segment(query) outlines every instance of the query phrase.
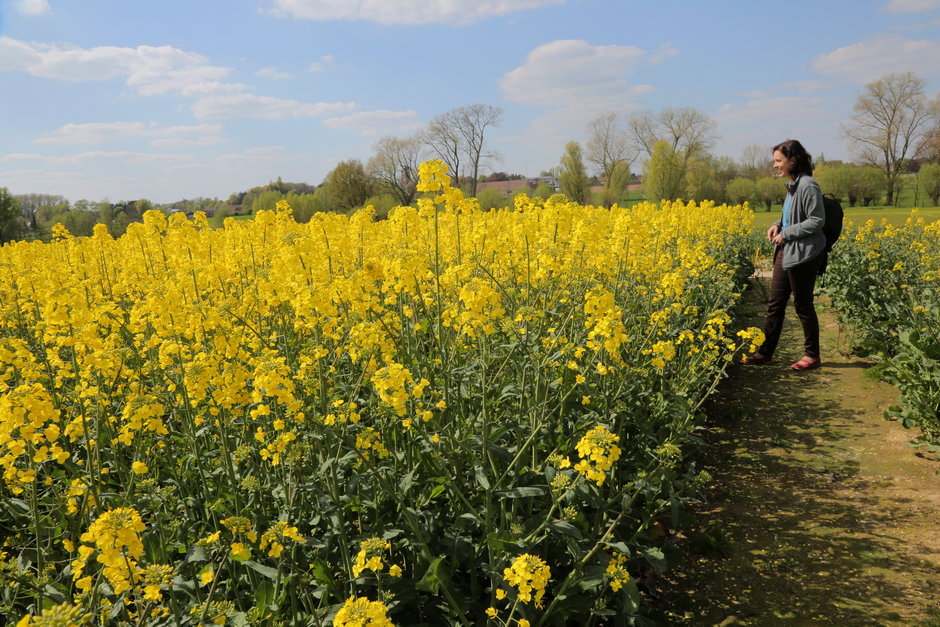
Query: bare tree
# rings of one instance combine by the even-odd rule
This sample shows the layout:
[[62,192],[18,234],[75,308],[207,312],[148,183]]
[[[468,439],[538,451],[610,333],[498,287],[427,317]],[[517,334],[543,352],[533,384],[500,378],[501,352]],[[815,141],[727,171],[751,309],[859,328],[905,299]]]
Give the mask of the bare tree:
[[658,141],[666,141],[677,154],[681,154],[685,162],[709,150],[715,141],[714,131],[716,124],[709,116],[693,108],[684,107],[679,109],[665,108],[656,116],[647,111],[630,117],[629,126],[634,139],[647,156],[651,156]]
[[412,204],[416,195],[416,185],[418,181],[418,170],[421,159],[422,144],[417,136],[409,138],[399,138],[388,136],[382,138],[373,145],[374,155],[367,164],[367,172],[373,177],[394,196],[399,204],[405,206]]
[[[709,116],[693,108],[684,107],[679,109],[665,108],[657,115],[645,112],[632,116],[629,121],[630,131],[641,150],[647,154],[646,169],[660,179],[654,186],[660,194],[670,194],[665,196],[653,196],[657,198],[672,198],[684,188],[691,167],[709,156],[708,152],[715,140],[714,132],[716,124]],[[654,163],[654,153],[658,153]]]
[[457,127],[455,111],[450,111],[434,117],[421,135],[422,141],[427,144],[436,156],[441,159],[448,168],[454,180],[455,185],[459,185],[461,170],[461,162],[464,152],[462,148],[462,137]]
[[503,112],[501,108],[483,104],[477,104],[457,108],[434,117],[423,135],[424,140],[444,163],[448,166],[458,185],[460,181],[461,166],[465,165],[470,169],[469,178],[471,179],[470,194],[476,196],[480,168],[488,159],[496,157],[495,153],[485,153],[486,132],[489,128],[500,125]]
[[468,164],[471,171],[471,182],[470,195],[476,197],[480,166],[488,159],[496,158],[496,153],[484,153],[485,141],[485,135],[488,128],[499,125],[501,121],[503,112],[501,108],[490,105],[479,104],[457,108],[454,118],[458,129],[463,139],[464,149],[468,159]]
[[608,207],[621,200],[629,182],[631,166],[639,154],[632,146],[630,135],[620,127],[620,117],[616,112],[608,111],[599,115],[588,124],[589,136],[586,148],[585,159],[596,167],[597,173],[604,181],[604,204]]
[[772,154],[771,147],[757,144],[745,146],[742,152],[740,163],[740,172],[742,176],[755,180],[772,175]]
[[619,115],[611,110],[599,115],[588,124],[589,136],[586,147],[585,159],[596,166],[598,175],[608,179],[613,169],[618,162],[625,162],[631,166],[639,154],[632,148],[630,135],[621,128]]
[[889,74],[867,85],[864,93],[857,98],[852,117],[842,128],[844,136],[849,140],[856,157],[863,162],[880,168],[886,175],[887,203],[893,205],[900,175],[906,159],[916,157],[916,151],[925,145],[923,141],[936,122],[939,108],[936,102],[930,102],[924,94],[924,81],[913,72]]

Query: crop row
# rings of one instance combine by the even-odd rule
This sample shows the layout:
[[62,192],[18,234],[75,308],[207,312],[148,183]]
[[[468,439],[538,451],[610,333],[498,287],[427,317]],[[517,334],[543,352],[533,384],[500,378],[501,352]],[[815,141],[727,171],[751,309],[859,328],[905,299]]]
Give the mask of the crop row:
[[900,404],[888,412],[905,426],[920,431],[917,441],[935,454],[940,454],[940,221],[927,222],[915,212],[902,226],[870,220],[851,231],[846,242],[837,245],[827,274],[826,288],[840,317],[854,332],[855,351],[873,356],[879,361],[877,373],[900,390]]

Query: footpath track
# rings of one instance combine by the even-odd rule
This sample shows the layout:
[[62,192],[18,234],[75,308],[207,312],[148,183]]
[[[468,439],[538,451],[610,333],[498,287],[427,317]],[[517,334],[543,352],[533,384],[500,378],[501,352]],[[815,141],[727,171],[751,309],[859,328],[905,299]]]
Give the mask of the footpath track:
[[[823,368],[799,374],[788,365],[801,356],[801,330],[790,307],[776,364],[761,366],[734,365],[709,405],[709,420],[697,465],[713,476],[688,528],[670,532],[669,538],[684,556],[678,566],[651,585],[651,602],[661,610],[655,619],[665,625],[913,625],[940,627],[940,461],[923,457],[907,443],[916,435],[884,417],[884,410],[897,402],[897,390],[867,374],[872,364],[848,353],[850,343],[824,299],[819,305]],[[754,324],[761,325],[766,289],[759,279],[744,306]]]

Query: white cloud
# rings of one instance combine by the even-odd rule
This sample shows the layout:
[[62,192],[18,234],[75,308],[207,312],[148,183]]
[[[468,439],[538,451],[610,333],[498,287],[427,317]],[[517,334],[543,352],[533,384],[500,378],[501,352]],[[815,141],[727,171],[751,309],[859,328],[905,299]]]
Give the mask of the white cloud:
[[306,71],[312,73],[317,73],[322,72],[334,66],[335,66],[335,59],[334,55],[323,55],[318,60],[311,63],[308,67]]
[[614,45],[594,46],[582,40],[559,40],[537,47],[529,53],[522,65],[504,75],[501,80],[501,86],[506,97],[513,101],[536,105],[563,106],[581,102],[586,99],[608,106],[624,103],[653,89],[647,85],[631,85],[626,79],[634,66],[647,57],[647,52],[635,47]]
[[93,161],[113,161],[128,165],[140,165],[164,162],[176,162],[194,159],[194,155],[159,153],[146,153],[131,151],[90,151],[86,152],[64,155],[49,155],[18,153],[6,155],[2,160],[6,162],[27,161],[38,161],[51,164],[78,164]]
[[567,0],[475,0],[470,2],[451,0],[272,0],[272,13],[277,16],[320,21],[342,20],[371,21],[386,25],[395,24],[413,25],[439,23],[465,25],[489,18],[508,14],[521,10],[561,4]]
[[418,122],[416,112],[412,110],[403,111],[377,110],[358,112],[343,116],[333,117],[324,120],[324,125],[336,129],[357,131],[364,136],[391,135],[416,131],[422,125]]
[[47,0],[17,0],[14,5],[19,13],[31,16],[35,16],[47,14],[51,12],[51,8]]
[[[151,96],[174,92],[184,97],[197,98],[191,108],[198,118],[246,118],[278,119],[336,114],[357,109],[356,103],[313,103],[258,95],[247,92],[247,85],[221,81],[232,69],[212,65],[201,55],[169,46],[110,47],[79,48],[75,46],[26,42],[6,37],[0,37],[0,71],[25,71],[35,76],[52,79],[74,81],[87,81],[111,79],[124,79],[126,85],[135,88],[140,95]],[[333,62],[331,55],[320,58],[323,63]],[[275,68],[267,68],[269,77]]]
[[268,66],[257,71],[256,75],[260,77],[275,80],[285,80],[293,77],[290,73],[279,70],[272,66]]
[[214,145],[226,141],[222,138],[217,136],[203,136],[193,139],[188,139],[180,137],[176,138],[169,138],[155,139],[149,142],[152,147],[159,148],[190,148]]
[[284,152],[284,146],[259,146],[246,149],[239,153],[231,153],[219,156],[213,160],[213,164],[220,165],[231,166],[241,164],[255,164],[277,158],[281,157]]
[[732,124],[737,123],[742,124],[778,125],[781,121],[788,123],[792,120],[808,116],[823,113],[821,105],[825,100],[817,97],[804,97],[789,96],[752,99],[742,104],[726,104],[720,108],[719,112],[715,117],[719,124],[725,123]]
[[358,107],[355,103],[318,103],[304,102],[288,99],[283,99],[246,93],[233,93],[212,95],[198,99],[192,107],[194,113],[199,119],[240,118],[281,119],[303,117],[311,117],[350,111]]
[[154,95],[176,90],[180,92],[207,82],[218,81],[230,72],[230,68],[209,65],[204,56],[169,46],[139,46],[135,48],[108,46],[85,48],[64,44],[48,44],[23,41],[0,36],[0,71],[21,70],[38,77],[75,82],[120,79],[143,95]]
[[[209,124],[161,127],[155,123],[147,124],[140,122],[111,122],[101,123],[67,124],[50,133],[35,139],[33,143],[58,144],[96,144],[108,141],[132,138],[153,139],[152,145],[157,145],[158,141],[167,142],[199,142],[195,145],[205,145],[212,142],[211,137],[218,141],[217,135],[222,131],[222,126]],[[187,138],[196,135],[196,140]]]
[[802,93],[806,93],[817,92],[831,86],[830,82],[819,80],[806,80],[802,81],[798,81],[783,83],[782,86],[789,89],[794,89]]
[[665,42],[661,44],[654,50],[649,58],[648,62],[653,65],[659,64],[671,57],[676,55],[680,52],[671,46],[671,42]]
[[786,96],[750,99],[746,101],[726,104],[713,116],[718,125],[717,132],[719,139],[715,148],[716,154],[738,156],[743,147],[750,144],[771,145],[788,138],[799,139],[813,155],[824,151],[830,157],[839,152],[839,120],[834,112],[828,108],[825,98],[807,96]]
[[833,76],[840,76],[859,83],[866,83],[876,80],[887,73],[912,71],[923,76],[936,75],[940,67],[940,41],[914,40],[893,36],[881,36],[870,40],[857,43],[837,49],[830,53],[821,55],[812,61],[811,67],[822,74]]
[[889,12],[906,13],[930,11],[940,8],[940,0],[891,0],[883,9]]

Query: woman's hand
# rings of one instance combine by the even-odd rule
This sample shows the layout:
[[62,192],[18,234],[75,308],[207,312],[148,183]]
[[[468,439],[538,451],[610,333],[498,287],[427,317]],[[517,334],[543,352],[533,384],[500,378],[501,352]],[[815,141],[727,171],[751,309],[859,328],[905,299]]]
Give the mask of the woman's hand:
[[780,230],[778,224],[774,224],[770,226],[767,232],[767,237],[768,241],[775,243],[783,243],[781,242],[776,242],[775,238],[779,237]]

